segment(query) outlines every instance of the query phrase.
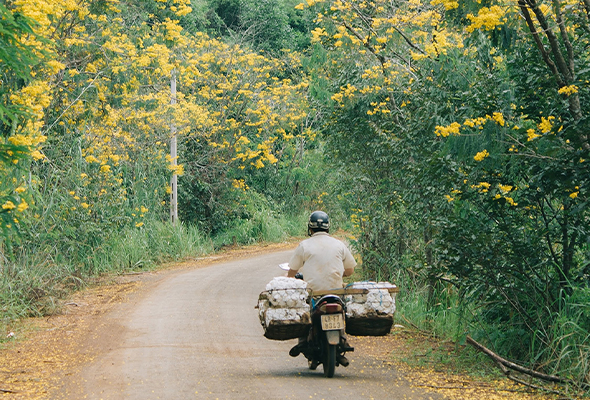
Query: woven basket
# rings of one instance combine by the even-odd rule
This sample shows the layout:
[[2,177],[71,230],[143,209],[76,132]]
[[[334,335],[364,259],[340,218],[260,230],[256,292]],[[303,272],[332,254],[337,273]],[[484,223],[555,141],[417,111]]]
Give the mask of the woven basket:
[[[306,312],[297,320],[271,320],[267,326],[263,314],[259,314],[261,323],[264,329],[264,336],[269,339],[274,340],[289,340],[307,336],[311,325],[311,320],[310,313]],[[260,294],[257,308],[261,309],[264,302],[268,302],[270,293],[266,291]]]
[[264,335],[267,339],[276,340],[287,340],[294,339],[307,336],[309,332],[311,326],[311,322],[309,319],[309,323],[305,323],[288,321],[271,321],[270,325],[264,327],[265,331]]
[[369,316],[346,318],[346,333],[355,336],[383,336],[389,333],[393,324],[393,315],[373,315]]

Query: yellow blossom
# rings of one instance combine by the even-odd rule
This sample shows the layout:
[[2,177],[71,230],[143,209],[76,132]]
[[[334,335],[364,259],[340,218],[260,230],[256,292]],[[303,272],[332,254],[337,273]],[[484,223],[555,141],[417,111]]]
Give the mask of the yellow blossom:
[[482,161],[487,157],[489,156],[489,152],[488,151],[484,149],[483,151],[479,152],[474,156],[474,160],[481,162]]
[[343,99],[343,94],[341,93],[337,93],[331,96],[332,101],[333,100],[340,103]]
[[562,94],[568,96],[578,92],[578,87],[575,85],[568,85],[570,86],[565,86],[559,89],[557,93]]
[[450,10],[455,9],[459,7],[459,5],[458,1],[452,0],[432,0],[431,3],[432,5],[436,5],[440,4],[444,5],[444,6],[446,10]]
[[35,160],[37,161],[45,158],[45,155],[43,154],[38,150],[33,150],[31,153],[31,157]]
[[552,116],[547,117],[549,118],[541,117],[541,123],[538,124],[538,129],[544,134],[550,132],[553,126],[553,122],[552,121],[556,118]]
[[506,185],[498,184],[498,186],[503,193],[507,193],[511,191],[513,187],[514,186],[508,185]]
[[265,166],[263,162],[262,162],[260,158],[258,159],[257,159],[255,163],[251,163],[251,165],[252,165],[258,169],[260,169],[264,167]]
[[12,210],[12,209],[16,208],[16,205],[11,201],[7,201],[2,205],[2,209],[8,210]]
[[473,185],[470,187],[480,189],[481,194],[482,193],[487,193],[491,185],[487,182],[481,182],[477,185]]
[[446,127],[442,126],[436,126],[435,130],[435,134],[438,136],[447,137],[451,134],[459,135],[461,126],[458,122],[453,122],[453,123]]
[[315,28],[315,29],[311,31],[312,36],[311,41],[313,43],[321,41],[321,36],[327,36],[327,35],[326,31],[322,28]]
[[237,189],[245,190],[249,189],[248,184],[247,186],[244,180],[245,179],[234,179],[232,183],[232,186]]
[[494,112],[492,116],[492,118],[498,125],[503,126],[505,125],[504,117],[503,117],[502,113]]
[[467,32],[472,32],[476,29],[486,28],[484,30],[493,30],[497,27],[505,23],[505,11],[500,7],[495,5],[489,8],[483,6],[479,11],[477,17],[472,14],[468,14],[467,17],[472,23],[466,28]]
[[527,141],[531,141],[537,138],[543,136],[534,132],[536,131],[533,129],[528,129],[527,132],[527,137],[528,135]]
[[510,197],[505,197],[506,202],[512,206],[516,206],[519,204],[517,203]]

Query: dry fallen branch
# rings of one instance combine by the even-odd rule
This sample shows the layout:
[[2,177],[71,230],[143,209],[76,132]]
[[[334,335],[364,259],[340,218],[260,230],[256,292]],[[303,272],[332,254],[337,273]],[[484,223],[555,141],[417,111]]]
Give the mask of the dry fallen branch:
[[0,388],[0,393],[19,393],[16,391],[11,390],[7,389],[4,389]]
[[414,386],[421,387],[425,387],[437,389],[444,389],[448,390],[459,389],[459,390],[466,389],[471,389],[471,387],[467,386],[445,386],[433,385],[420,384]]
[[526,382],[512,375],[510,370],[505,366],[497,360],[494,360],[496,364],[502,371],[505,376],[509,379],[517,383],[533,389],[538,390],[544,391],[560,395],[563,395],[563,393],[559,391],[536,385],[532,384],[533,383]]
[[561,383],[573,383],[566,379],[562,378],[558,376],[545,374],[539,372],[519,365],[509,361],[503,358],[479,343],[473,339],[469,336],[467,336],[466,341],[471,345],[478,350],[486,354],[496,362],[508,368],[536,378],[547,381]]
[[[421,385],[416,385],[414,386],[421,387],[427,387],[437,389],[451,390],[456,389],[460,390],[467,389],[475,389],[482,388],[489,389],[489,386],[485,385],[476,385],[454,386],[444,386],[420,384]],[[522,393],[523,391],[522,390],[495,388],[496,392],[497,391],[516,393]]]
[[430,337],[434,337],[435,335],[432,333],[427,331],[420,328],[411,321],[409,320],[402,314],[401,317],[410,325],[419,333],[426,336]]
[[511,374],[512,370],[525,374],[538,379],[551,382],[565,384],[571,384],[577,387],[576,383],[568,379],[553,375],[544,374],[534,370],[526,368],[504,359],[476,341],[469,336],[467,336],[467,342],[478,350],[489,356],[499,367],[507,378],[515,382],[534,389],[552,393],[571,399],[572,398],[560,391],[537,385],[524,381],[516,377]]

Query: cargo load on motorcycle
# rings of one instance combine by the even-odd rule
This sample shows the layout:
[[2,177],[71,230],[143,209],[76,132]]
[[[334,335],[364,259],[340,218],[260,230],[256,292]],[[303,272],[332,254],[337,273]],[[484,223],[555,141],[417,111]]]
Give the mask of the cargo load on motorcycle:
[[395,296],[398,291],[396,286],[387,282],[354,282],[341,289],[336,289],[328,291],[314,292],[307,288],[306,282],[299,279],[284,277],[277,277],[267,284],[266,290],[260,294],[257,307],[259,312],[260,322],[264,329],[264,336],[273,340],[288,340],[304,336],[311,326],[311,310],[314,301],[323,295],[332,294],[341,297],[345,306],[345,329],[346,333],[357,336],[382,336],[389,333],[393,324],[395,309]]

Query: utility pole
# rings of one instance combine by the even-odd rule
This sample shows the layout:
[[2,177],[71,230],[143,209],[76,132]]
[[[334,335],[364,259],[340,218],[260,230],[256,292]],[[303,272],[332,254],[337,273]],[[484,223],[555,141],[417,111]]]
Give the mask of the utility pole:
[[[175,225],[178,219],[177,194],[177,178],[176,169],[174,169],[171,179],[170,209],[170,216],[172,224]],[[170,150],[171,162],[173,167],[177,167],[177,148],[176,127],[173,121],[171,124],[171,133]],[[173,70],[171,77],[171,105],[173,106],[176,104],[176,72]],[[172,109],[174,115],[174,106]]]

